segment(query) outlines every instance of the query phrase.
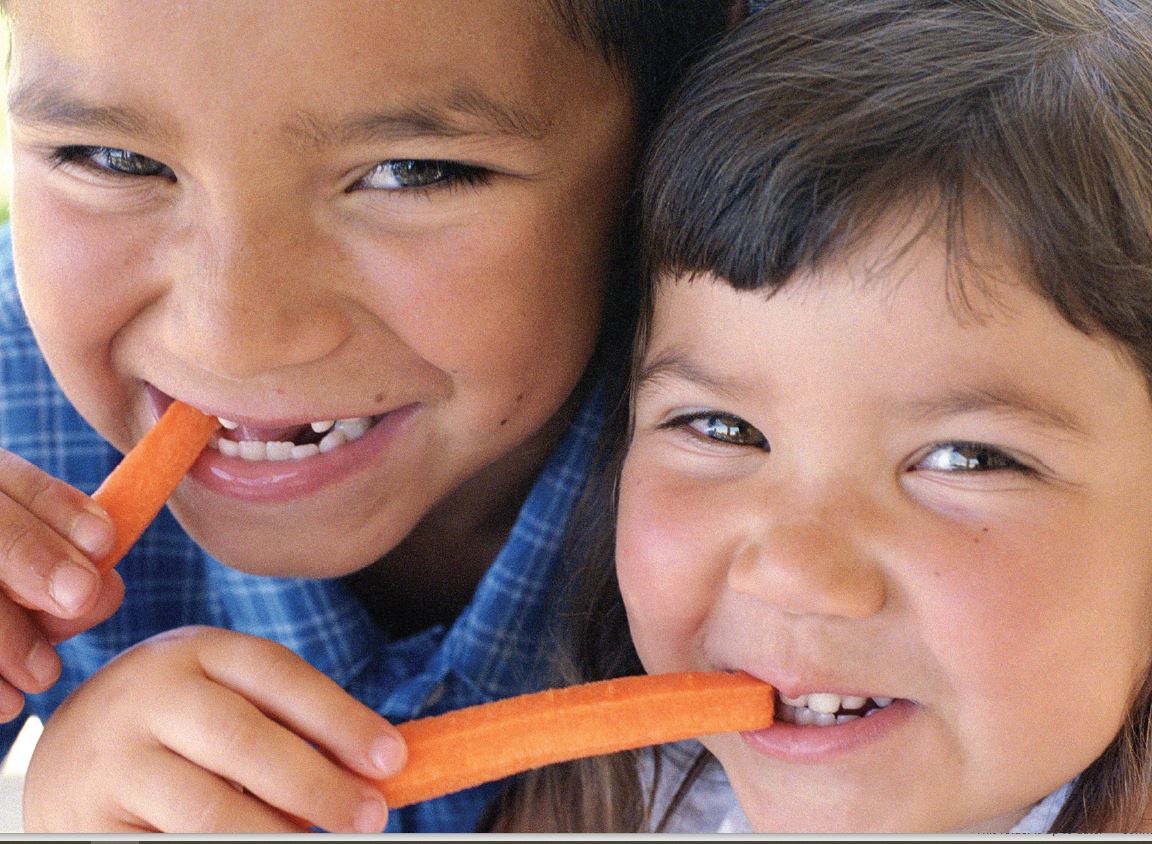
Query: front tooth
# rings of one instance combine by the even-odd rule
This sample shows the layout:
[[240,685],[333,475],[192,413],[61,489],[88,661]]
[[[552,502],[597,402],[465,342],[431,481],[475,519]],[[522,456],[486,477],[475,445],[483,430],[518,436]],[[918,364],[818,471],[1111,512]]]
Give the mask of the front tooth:
[[294,446],[294,442],[274,441],[266,443],[266,456],[268,460],[284,460],[291,459]]
[[313,456],[320,453],[319,445],[313,443],[301,445],[293,445],[291,453],[291,457],[295,459],[301,459]]
[[239,456],[239,443],[235,441],[223,438],[220,438],[217,443],[218,450],[225,456],[234,457]]
[[878,697],[872,699],[875,704],[877,708],[882,708],[886,707],[892,703],[894,699],[890,698],[884,698]]
[[239,427],[239,423],[234,421],[225,419],[221,417],[217,417],[218,421],[222,427],[228,430],[234,430]]
[[833,726],[836,722],[836,715],[832,713],[822,712],[818,711],[814,713],[813,719],[813,723],[815,726],[822,727]]
[[347,437],[342,431],[336,430],[332,430],[323,437],[318,445],[320,453],[325,453],[347,443]]
[[370,420],[365,417],[357,417],[359,418],[344,419],[340,420],[335,423],[335,430],[342,431],[350,442],[357,439],[365,433],[368,429]]
[[852,696],[843,696],[841,699],[841,705],[844,709],[851,710],[855,710],[862,709],[866,704],[868,699],[866,697]]
[[801,695],[795,698],[791,698],[781,695],[780,697],[782,702],[787,705],[795,707],[806,707],[808,704],[808,695]]
[[806,707],[796,709],[794,723],[801,726],[811,726],[814,722],[816,715],[812,710]]
[[326,421],[320,421],[312,422],[310,426],[315,433],[324,433],[332,429],[335,424],[335,420],[330,420]]
[[838,711],[841,705],[841,696],[834,693],[812,693],[808,695],[808,707],[818,713],[834,714]]
[[239,451],[239,456],[243,459],[251,461],[261,461],[267,458],[266,443],[262,441],[240,441],[238,445]]

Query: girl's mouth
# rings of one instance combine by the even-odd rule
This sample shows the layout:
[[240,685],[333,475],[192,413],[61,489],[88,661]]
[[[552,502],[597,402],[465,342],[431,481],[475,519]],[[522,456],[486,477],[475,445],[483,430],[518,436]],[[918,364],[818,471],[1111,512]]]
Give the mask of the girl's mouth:
[[250,462],[296,460],[301,460],[331,451],[358,439],[382,419],[382,415],[333,420],[321,420],[295,426],[272,428],[251,426],[218,417],[222,427],[218,435],[214,436],[209,446],[227,457],[236,457]]
[[777,692],[776,721],[803,726],[825,727],[848,723],[858,718],[867,717],[887,707],[893,702],[893,698],[849,696],[823,692],[808,693],[791,698]]

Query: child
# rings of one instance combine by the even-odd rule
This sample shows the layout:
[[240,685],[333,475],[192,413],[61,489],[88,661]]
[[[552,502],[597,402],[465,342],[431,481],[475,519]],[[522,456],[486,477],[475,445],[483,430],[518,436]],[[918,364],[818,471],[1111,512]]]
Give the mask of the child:
[[[591,460],[603,366],[629,313],[620,225],[635,151],[685,55],[726,24],[725,1],[406,0],[329,3],[19,0],[11,2],[12,268],[2,245],[0,447],[0,581],[44,612],[33,615],[0,598],[0,717],[13,720],[30,691],[30,710],[44,718],[91,673],[131,644],[178,625],[208,624],[279,641],[298,657],[248,635],[199,630],[170,641],[203,644],[212,670],[197,707],[181,696],[172,714],[203,729],[196,765],[147,775],[155,818],[76,804],[56,830],[165,826],[162,785],[192,817],[202,805],[258,819],[252,830],[290,830],[295,815],[339,831],[379,831],[386,807],[362,778],[395,770],[404,753],[388,723],[530,689],[560,534]],[[86,496],[119,458],[141,435],[174,397],[222,417],[226,429],[170,503],[201,551],[167,515],[101,586],[91,564],[110,543],[108,519]],[[241,756],[217,731],[269,687],[277,689],[276,717],[300,734],[275,733],[292,766],[260,765],[260,783],[203,773]],[[423,831],[471,829],[490,788],[398,813],[390,828]],[[128,705],[159,706],[145,677],[120,687]],[[110,615],[126,587],[123,607],[107,624],[60,646],[63,668],[50,645]],[[107,781],[141,797],[131,776]],[[0,737],[6,748],[21,723],[12,720]],[[31,826],[60,820],[32,811]]]
[[644,670],[746,670],[778,689],[777,725],[761,732],[707,736],[701,742],[723,767],[743,813],[707,761],[679,744],[634,767],[629,757],[542,772],[522,783],[498,829],[621,829],[879,832],[1092,832],[1140,830],[1152,786],[1152,398],[1152,14],[1122,0],[850,0],[780,0],[747,21],[695,72],[655,141],[643,199],[653,293],[636,357],[628,448],[619,477],[615,585],[608,576],[581,616],[595,636],[578,656],[586,679]]

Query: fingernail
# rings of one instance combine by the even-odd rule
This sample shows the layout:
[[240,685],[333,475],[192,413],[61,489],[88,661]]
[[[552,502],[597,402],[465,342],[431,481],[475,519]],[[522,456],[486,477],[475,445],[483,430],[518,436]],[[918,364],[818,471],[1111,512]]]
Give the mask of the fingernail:
[[357,832],[368,834],[383,832],[387,822],[387,808],[379,797],[372,797],[364,800],[356,812],[354,820],[354,825]]
[[382,735],[375,740],[370,749],[370,758],[375,768],[382,774],[387,775],[397,772],[403,764],[405,757],[404,748],[399,740],[389,735]]
[[70,561],[65,561],[56,567],[49,582],[49,594],[53,601],[67,613],[75,613],[86,603],[98,584],[98,578],[94,572],[81,567]]
[[54,649],[45,640],[39,640],[34,644],[25,661],[26,668],[38,684],[45,687],[53,683],[60,671],[60,661]]
[[72,542],[87,554],[96,558],[101,557],[110,550],[114,541],[114,529],[109,521],[93,513],[86,511],[79,514],[73,522],[69,535]]

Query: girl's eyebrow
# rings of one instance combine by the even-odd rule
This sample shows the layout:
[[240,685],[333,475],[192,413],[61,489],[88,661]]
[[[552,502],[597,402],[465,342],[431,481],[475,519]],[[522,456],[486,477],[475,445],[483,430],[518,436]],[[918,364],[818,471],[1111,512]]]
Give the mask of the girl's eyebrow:
[[724,397],[735,398],[740,395],[743,388],[735,378],[718,375],[706,370],[690,357],[675,349],[670,349],[646,359],[639,368],[634,379],[634,389],[638,392],[651,388],[660,381],[665,379],[683,381],[703,388]]
[[1002,413],[1023,417],[1039,427],[1056,430],[1085,440],[1088,436],[1087,428],[1074,412],[1047,397],[1030,392],[1015,384],[1001,383],[991,386],[956,389],[936,396],[908,401],[905,405],[906,412],[917,418],[927,419],[983,412]]

